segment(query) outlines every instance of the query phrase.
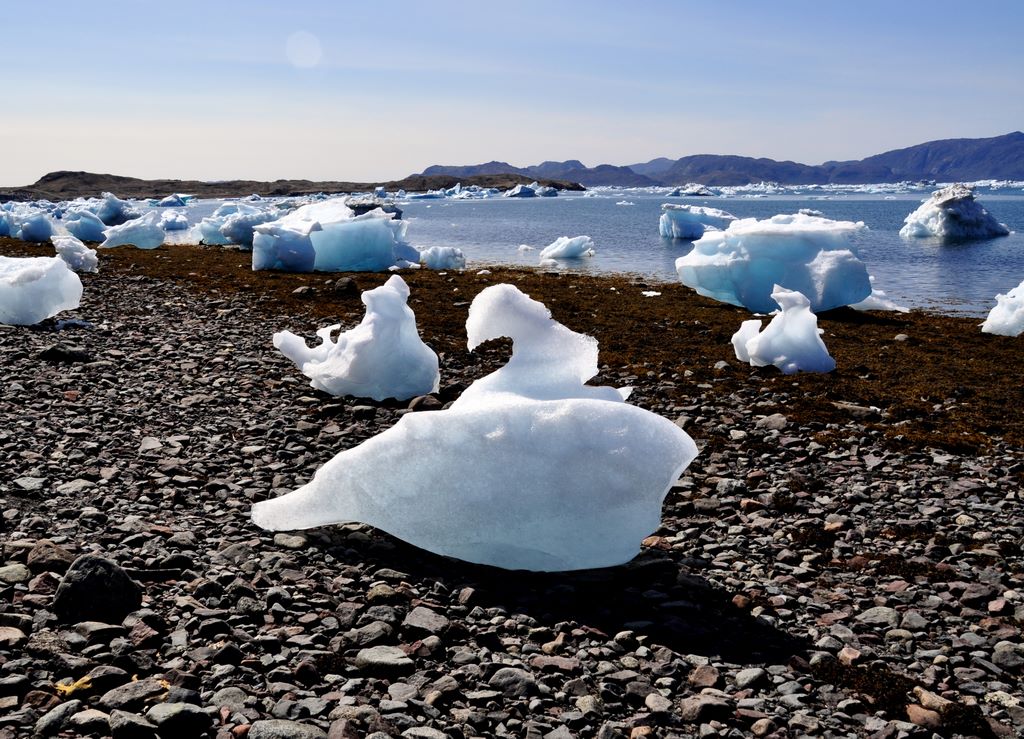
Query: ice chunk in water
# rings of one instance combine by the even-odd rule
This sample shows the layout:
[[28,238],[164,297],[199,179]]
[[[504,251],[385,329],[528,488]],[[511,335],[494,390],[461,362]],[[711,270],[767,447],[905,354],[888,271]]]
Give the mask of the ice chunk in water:
[[802,214],[774,216],[768,220],[744,219],[732,221],[724,231],[709,231],[696,241],[690,253],[676,260],[676,269],[682,283],[707,297],[747,308],[752,311],[767,313],[776,308],[771,294],[776,285],[801,292],[808,298],[812,311],[822,311],[858,302],[868,297],[872,289],[865,265],[857,257],[849,240],[850,236],[866,229],[863,223],[833,220]]
[[998,222],[975,198],[973,189],[963,184],[953,184],[937,191],[916,210],[905,218],[905,224],[900,231],[900,235],[907,238],[920,237],[936,237],[950,241],[991,238],[1010,234],[1007,226]]
[[139,212],[133,208],[129,202],[120,199],[111,193],[103,193],[103,201],[96,210],[97,217],[107,226],[115,226],[123,224],[129,220],[137,218],[140,216]]
[[98,272],[98,257],[96,251],[88,247],[80,240],[71,235],[52,235],[51,240],[59,257],[64,260],[71,269],[76,272]]
[[65,213],[62,220],[70,234],[82,241],[101,242],[105,239],[104,230],[105,226],[102,220],[93,213],[83,208],[70,210]]
[[821,332],[817,326],[817,317],[810,311],[810,301],[801,293],[785,289],[775,285],[771,296],[782,309],[759,334],[760,320],[745,321],[731,339],[737,359],[755,366],[776,365],[785,375],[800,372],[831,372],[836,366],[820,336]]
[[663,204],[659,224],[660,235],[666,238],[685,239],[699,239],[707,229],[725,229],[736,217],[725,211],[713,208],[689,205],[671,204]]
[[252,515],[256,525],[276,531],[355,521],[367,523],[432,552],[498,567],[551,571],[620,565],[638,554],[641,540],[659,526],[661,505],[667,491],[698,453],[692,439],[675,424],[648,411],[627,404],[616,389],[583,384],[597,373],[597,343],[593,338],[573,332],[551,319],[547,309],[509,284],[486,288],[472,303],[467,328],[471,348],[492,337],[511,336],[514,354],[506,366],[476,382],[445,411],[405,414],[396,425],[355,448],[340,453],[320,469],[309,484],[284,497],[255,504]]
[[560,237],[542,250],[539,255],[540,262],[562,259],[572,259],[595,255],[591,237],[585,236],[568,237],[564,236]]
[[434,246],[420,252],[418,261],[427,268],[436,270],[441,269],[464,269],[466,265],[466,259],[464,253],[459,249],[455,247],[448,247]]
[[60,257],[40,257],[18,258],[0,256],[0,323],[15,325],[32,325],[65,310],[72,310],[79,306],[83,290],[81,280]]
[[162,214],[159,225],[165,231],[187,230],[189,225],[187,216],[182,212],[175,210],[168,210]]
[[27,209],[20,212],[15,221],[19,231],[14,235],[24,241],[33,242],[41,242],[48,241],[53,232],[53,225],[46,211]]
[[1024,280],[1018,286],[1012,289],[1006,294],[996,294],[996,306],[992,308],[986,319],[981,325],[982,332],[1007,336],[1018,336],[1024,332]]
[[160,214],[154,210],[142,217],[127,221],[120,225],[108,227],[103,231],[106,237],[100,247],[108,248],[126,245],[133,245],[141,249],[153,249],[158,247],[164,242],[165,234],[160,225]]
[[302,338],[288,331],[274,333],[273,345],[294,363],[310,379],[313,387],[337,396],[349,395],[382,400],[386,398],[406,399],[437,391],[439,384],[438,356],[419,338],[414,314],[407,304],[410,290],[400,276],[394,275],[382,286],[362,293],[362,300],[366,307],[365,317],[358,326],[339,335],[336,341],[331,341],[331,334],[340,329],[339,325],[324,327],[317,332],[321,344],[311,350]]

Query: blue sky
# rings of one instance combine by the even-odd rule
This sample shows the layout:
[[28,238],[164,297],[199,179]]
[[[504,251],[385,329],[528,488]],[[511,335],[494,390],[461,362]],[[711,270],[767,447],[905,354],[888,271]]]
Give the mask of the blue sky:
[[50,1],[5,3],[0,57],[5,105],[0,121],[0,185],[28,184],[49,170],[82,169],[143,177],[382,180],[402,177],[434,163],[465,164],[498,159],[522,166],[550,159],[621,164],[701,153],[730,153],[816,163],[864,156],[937,138],[992,136],[1024,128],[1024,2],[1009,0],[965,4],[943,0],[716,2],[444,2],[192,2],[155,3]]

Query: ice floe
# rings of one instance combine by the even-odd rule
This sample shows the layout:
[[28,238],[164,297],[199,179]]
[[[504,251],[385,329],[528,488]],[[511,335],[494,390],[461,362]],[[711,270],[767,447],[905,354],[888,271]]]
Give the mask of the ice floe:
[[127,221],[138,218],[141,214],[128,202],[120,199],[112,193],[103,193],[103,198],[94,211],[97,217],[107,226],[115,226],[123,224]]
[[406,399],[436,391],[439,384],[438,356],[419,338],[414,312],[408,307],[409,288],[400,276],[394,275],[383,286],[363,292],[362,300],[367,309],[361,324],[331,340],[332,334],[340,330],[340,325],[329,326],[316,331],[321,343],[310,350],[302,338],[288,331],[273,334],[273,345],[294,363],[310,379],[313,387],[336,396],[348,395],[382,400],[387,398]]
[[169,210],[161,214],[159,225],[165,231],[170,231],[187,230],[189,226],[189,222],[187,216],[183,213],[176,210]]
[[723,210],[707,207],[676,204],[663,204],[659,224],[660,235],[666,238],[683,239],[699,239],[707,229],[724,229],[732,222],[736,220],[735,216]]
[[869,275],[869,279],[872,285],[872,292],[868,297],[857,303],[850,304],[850,308],[861,311],[884,311],[905,313],[909,313],[909,308],[898,304],[887,297],[885,292],[874,287],[875,279],[873,275]]
[[51,240],[59,257],[64,260],[71,269],[76,272],[98,272],[98,256],[96,251],[86,246],[82,241],[70,234],[51,236]]
[[937,191],[916,210],[905,218],[905,224],[900,231],[900,235],[907,238],[934,237],[950,241],[993,238],[1008,235],[1010,231],[1006,225],[1000,223],[977,201],[972,188],[962,184],[953,184]]
[[760,319],[744,321],[731,339],[737,359],[755,366],[776,365],[785,375],[800,372],[831,372],[836,366],[820,336],[822,332],[817,326],[817,316],[811,311],[809,299],[799,292],[785,289],[775,284],[771,297],[782,308],[762,331]]
[[811,310],[818,312],[862,301],[871,294],[871,285],[865,265],[854,252],[850,236],[866,229],[862,222],[837,221],[801,214],[775,215],[767,220],[743,219],[732,221],[724,231],[708,231],[694,243],[692,251],[676,260],[676,269],[681,282],[704,296],[747,308],[752,311],[767,313],[776,307],[771,293],[776,285],[801,292],[809,299]]
[[623,563],[637,555],[642,539],[658,528],[663,497],[698,452],[691,438],[671,421],[624,402],[619,390],[583,384],[597,373],[597,341],[554,322],[546,308],[508,284],[485,288],[472,303],[467,328],[471,350],[486,340],[508,335],[514,342],[508,365],[474,383],[447,410],[403,415],[396,425],[355,448],[341,452],[317,471],[311,482],[286,496],[255,504],[252,515],[255,524],[270,530],[297,529],[354,521],[370,524],[410,543],[439,554],[504,568],[555,571],[611,566]]
[[120,225],[108,227],[104,230],[105,238],[100,247],[108,248],[126,245],[133,245],[141,249],[155,249],[165,242],[165,233],[160,224],[161,214],[156,211],[151,211],[142,217],[126,221]]
[[35,257],[19,258],[0,256],[0,323],[12,325],[33,325],[62,311],[76,309],[79,305],[83,290],[81,280],[61,257]]
[[573,237],[561,236],[539,252],[539,258],[541,262],[565,259],[574,259],[592,256],[596,253],[591,237],[584,235]]
[[84,208],[77,208],[66,211],[62,219],[63,224],[70,234],[83,241],[96,242],[102,242],[105,237],[104,233],[105,225],[101,219],[94,213]]
[[515,198],[530,198],[534,197],[538,194],[535,189],[529,185],[517,184],[517,185],[503,194],[504,197]]
[[466,257],[460,248],[453,247],[434,246],[419,252],[419,263],[430,269],[464,269],[466,265]]
[[997,294],[995,298],[996,303],[981,326],[982,332],[1007,336],[1018,336],[1024,332],[1024,280],[1019,285],[1005,294]]

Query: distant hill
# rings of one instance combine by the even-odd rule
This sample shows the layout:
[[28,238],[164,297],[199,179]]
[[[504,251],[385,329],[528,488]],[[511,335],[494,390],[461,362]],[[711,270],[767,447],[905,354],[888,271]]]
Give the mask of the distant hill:
[[[409,191],[422,191],[451,187],[458,183],[505,189],[535,181],[536,176],[499,171],[463,177],[440,174],[434,175],[413,175],[402,180],[373,183],[362,183],[335,181],[277,180],[270,182],[248,180],[204,181],[164,179],[146,180],[118,175],[71,171],[59,171],[44,175],[35,183],[22,187],[0,189],[0,201],[13,200],[23,201],[44,199],[54,201],[67,200],[79,197],[98,197],[104,192],[111,192],[121,197],[132,198],[162,197],[172,193],[185,193],[203,197],[239,197],[255,193],[264,196],[294,196],[321,193],[367,192],[382,184],[391,192],[403,189]],[[541,183],[558,189],[577,190],[584,189],[577,183],[541,177]]]
[[490,162],[481,165],[429,167],[423,174],[463,177],[482,174],[513,173],[530,177],[549,177],[578,182],[586,186],[609,185],[625,186],[682,185],[693,182],[716,186],[739,185],[768,181],[784,184],[858,184],[924,180],[951,181],[969,181],[983,179],[1003,179],[1024,180],[1024,133],[1014,132],[1001,136],[977,139],[950,139],[933,141],[852,161],[831,161],[816,165],[762,158],[706,154],[687,156],[674,160],[663,157],[628,166],[602,165],[587,167],[578,160],[550,161],[528,167],[515,167],[504,162]]

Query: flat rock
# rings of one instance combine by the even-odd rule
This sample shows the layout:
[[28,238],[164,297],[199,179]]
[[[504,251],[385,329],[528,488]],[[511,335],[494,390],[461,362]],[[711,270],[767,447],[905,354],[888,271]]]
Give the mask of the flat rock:
[[89,620],[118,623],[141,605],[142,590],[120,566],[108,559],[92,554],[85,554],[76,559],[66,572],[54,596],[53,608],[58,617],[67,622],[77,622]]
[[362,649],[357,653],[354,663],[357,668],[370,673],[381,674],[404,674],[414,671],[414,662],[401,648],[394,646],[379,645]]
[[248,739],[327,739],[327,733],[318,727],[293,721],[280,719],[271,719],[267,720],[259,720],[252,723],[248,733]]

